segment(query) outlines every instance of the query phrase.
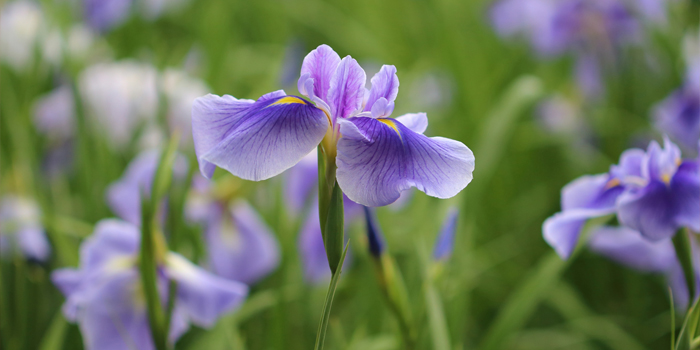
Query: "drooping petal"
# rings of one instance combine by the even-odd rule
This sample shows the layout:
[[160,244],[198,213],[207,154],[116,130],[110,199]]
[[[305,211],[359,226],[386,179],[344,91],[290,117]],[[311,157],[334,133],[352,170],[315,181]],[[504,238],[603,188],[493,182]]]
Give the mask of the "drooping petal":
[[457,194],[471,181],[474,168],[474,156],[470,149],[460,142],[440,137],[429,138],[414,132],[396,120],[358,117],[340,121],[340,131],[343,136],[338,143],[337,162],[338,166],[337,177],[339,185],[351,200],[367,206],[381,206],[389,204],[397,200],[401,192],[411,187],[415,187],[433,197],[448,198]]
[[[308,54],[303,61],[300,76],[308,74],[308,78],[313,79],[313,90],[306,93],[300,90],[304,94],[311,99],[310,93],[313,92],[313,94],[322,100],[327,101],[328,94],[331,84],[332,78],[341,60],[338,54],[330,47],[324,44],[319,46]],[[305,86],[302,83],[302,88]]]
[[639,232],[625,227],[601,227],[592,234],[588,242],[591,249],[595,252],[605,256],[619,263],[641,271],[650,272],[665,272],[670,271],[679,263],[676,256],[673,244],[670,239],[657,241],[656,242],[645,239]]
[[210,264],[214,272],[218,275],[234,281],[239,281],[251,285],[266,276],[278,266],[280,258],[280,250],[274,235],[251,206],[242,200],[233,205],[229,212],[225,209],[217,222],[209,222],[206,233]]
[[451,256],[454,248],[454,243],[457,226],[457,221],[459,213],[458,208],[452,207],[448,213],[441,229],[434,249],[433,256],[434,260],[446,260]]
[[261,97],[255,103],[239,101],[229,96],[220,97],[212,95],[208,95],[195,101],[193,107],[193,135],[201,172],[206,178],[211,178],[216,165],[243,179],[258,181],[277,175],[295,164],[318,145],[326,133],[329,123],[325,113],[306,100],[293,96],[280,96],[278,92]]
[[547,219],[543,224],[543,236],[545,240],[557,253],[563,259],[568,259],[578,242],[581,231],[586,221],[592,218],[614,213],[614,208],[610,209],[572,209],[558,213]]
[[331,109],[331,113],[333,121],[337,118],[346,118],[361,110],[364,99],[365,90],[366,74],[357,61],[349,56],[345,56],[339,64],[331,79],[330,86],[328,93],[327,101]]
[[[375,118],[389,116],[393,110],[394,102],[398,93],[399,85],[399,81],[396,72],[396,67],[391,65],[383,65],[378,73],[373,76],[371,80],[372,85],[365,106],[364,111],[372,111],[372,116]],[[379,108],[375,108],[375,103],[379,102],[383,98]]]
[[587,175],[579,178],[566,185],[561,192],[561,206],[564,211],[574,209],[587,208],[589,209],[610,208],[614,207],[617,196],[622,192],[620,188],[614,188],[615,186],[608,188],[611,179],[608,174],[602,174],[598,175]]
[[242,283],[225,279],[214,275],[198,267],[176,253],[169,253],[166,258],[165,270],[167,275],[178,283],[176,303],[181,306],[193,323],[206,328],[213,326],[219,317],[236,309],[246,298],[248,291],[248,287]]

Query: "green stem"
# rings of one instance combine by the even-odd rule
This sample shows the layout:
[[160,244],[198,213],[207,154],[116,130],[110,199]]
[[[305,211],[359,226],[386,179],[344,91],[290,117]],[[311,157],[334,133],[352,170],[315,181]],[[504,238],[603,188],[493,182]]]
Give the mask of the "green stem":
[[[409,317],[404,310],[405,308],[397,297],[397,288],[402,288],[402,292],[406,291],[402,283],[400,286],[396,285],[396,276],[390,277],[386,273],[394,274],[394,269],[393,262],[383,256],[377,258],[373,258],[377,272],[380,286],[384,300],[397,321],[404,344],[404,349],[410,350],[415,349],[415,338],[410,325]],[[392,293],[391,288],[395,288],[394,293]],[[387,272],[387,267],[391,271]],[[389,278],[393,279],[390,282]]]
[[342,267],[347,251],[348,246],[347,243],[341,255],[338,268],[332,276],[322,311],[322,317],[319,324],[314,350],[319,350],[323,349],[330,316],[331,307],[333,302],[334,296],[342,269]]
[[694,295],[695,283],[692,261],[692,249],[689,234],[683,231],[679,231],[673,238],[673,242],[676,254],[682,267],[690,297]]

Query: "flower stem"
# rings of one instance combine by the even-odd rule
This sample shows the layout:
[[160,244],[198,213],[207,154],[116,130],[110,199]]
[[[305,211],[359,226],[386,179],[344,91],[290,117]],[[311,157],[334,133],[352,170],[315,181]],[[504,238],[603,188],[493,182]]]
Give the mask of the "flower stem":
[[322,311],[322,317],[319,323],[319,328],[318,326],[316,341],[314,349],[319,350],[323,349],[327,331],[331,308],[338,281],[341,274],[343,264],[347,251],[348,246],[346,243],[345,248],[340,256],[339,264],[337,270],[333,273]]
[[692,261],[692,249],[690,240],[691,238],[685,231],[679,231],[672,239],[676,253],[683,270],[691,301],[695,292],[695,282]]

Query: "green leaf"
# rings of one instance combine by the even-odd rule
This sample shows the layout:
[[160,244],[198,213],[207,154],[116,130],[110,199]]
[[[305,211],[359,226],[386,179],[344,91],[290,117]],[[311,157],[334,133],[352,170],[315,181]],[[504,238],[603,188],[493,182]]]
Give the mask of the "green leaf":
[[318,326],[316,341],[314,349],[319,350],[323,349],[327,331],[331,308],[339,279],[342,271],[342,267],[348,248],[348,244],[346,244],[345,248],[342,252],[339,261],[338,269],[333,273],[322,311],[322,317],[319,323],[319,328]]
[[65,319],[60,309],[54,317],[48,329],[45,334],[39,347],[39,350],[59,350],[63,348],[63,342],[65,337],[65,333],[68,328],[68,323]]

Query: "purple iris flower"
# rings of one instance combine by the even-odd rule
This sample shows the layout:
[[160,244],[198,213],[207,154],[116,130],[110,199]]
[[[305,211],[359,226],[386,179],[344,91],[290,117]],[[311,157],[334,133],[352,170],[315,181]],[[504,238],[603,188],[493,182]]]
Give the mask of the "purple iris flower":
[[371,255],[376,258],[379,258],[384,251],[385,250],[384,245],[385,245],[383,236],[375,213],[372,208],[367,207],[363,206],[366,222],[366,226],[368,245],[369,250]]
[[304,58],[298,88],[309,100],[285,94],[282,89],[265,95],[256,101],[240,100],[228,95],[221,96],[209,95],[196,99],[192,112],[193,136],[201,173],[210,179],[217,165],[243,179],[258,181],[270,178],[293,166],[322,142],[327,155],[336,155],[337,181],[344,193],[353,201],[368,206],[383,206],[396,201],[404,190],[415,187],[431,196],[445,198],[454,196],[471,181],[474,164],[474,154],[461,142],[438,137],[428,138],[422,134],[427,126],[427,116],[423,113],[405,115],[395,119],[388,118],[394,109],[394,101],[398,92],[398,80],[395,67],[385,66],[373,77],[370,91],[365,88],[366,73],[350,55],[342,59],[328,46],[322,44]]
[[[138,267],[140,232],[137,226],[115,219],[106,219],[98,223],[93,234],[82,244],[80,252],[81,267],[77,269],[68,268],[56,270],[52,275],[52,280],[67,298],[62,311],[69,321],[77,322],[81,330],[86,350],[154,349]],[[168,281],[178,282],[169,334],[169,342],[174,343],[185,333],[191,324],[206,328],[212,327],[220,316],[235,310],[247,296],[248,287],[242,283],[223,279],[203,270],[176,253],[168,252],[158,264],[158,287],[164,306],[167,301]]]
[[439,234],[434,250],[433,255],[434,260],[439,261],[447,260],[452,255],[454,248],[454,242],[457,226],[457,220],[459,215],[459,211],[455,206],[449,210]]
[[680,149],[666,138],[663,149],[656,141],[652,141],[647,150],[640,177],[628,182],[626,190],[618,199],[617,206],[617,216],[620,223],[638,231],[649,240],[657,240],[671,238],[681,227],[688,227],[696,232],[700,231],[700,171],[697,159],[682,161]]
[[618,50],[628,45],[641,43],[643,19],[660,20],[664,18],[662,5],[651,3],[658,0],[646,0],[642,3],[619,0],[500,0],[492,7],[490,17],[497,32],[504,37],[524,36],[529,40],[536,51],[542,56],[549,57],[570,53],[576,57],[575,75],[580,86],[587,96],[596,96],[603,87],[601,73],[603,67],[611,67],[615,62]]
[[[660,273],[664,275],[673,293],[674,302],[679,309],[685,309],[689,301],[688,288],[681,265],[677,258],[673,244],[669,238],[657,241],[651,241],[642,236],[639,232],[625,227],[602,227],[593,232],[588,243],[591,250],[621,264],[643,272]],[[700,280],[696,277],[696,291],[700,286]]]
[[234,281],[238,281],[251,285],[268,275],[278,267],[280,260],[280,249],[275,236],[253,208],[246,201],[238,200],[229,206],[227,200],[217,199],[211,184],[202,177],[195,177],[194,181],[193,192],[188,199],[186,213],[188,220],[203,224],[208,254],[208,264],[212,271],[218,275]]
[[41,223],[41,213],[40,209],[34,201],[26,198],[14,196],[5,196],[0,202],[0,257],[7,257],[12,256],[17,251],[29,259],[40,261],[46,261],[49,257],[51,251],[49,242],[45,234],[44,229]]
[[[150,196],[152,186],[155,174],[160,158],[160,152],[157,150],[149,150],[141,153],[130,163],[122,177],[108,187],[106,196],[108,205],[117,216],[135,225],[140,225],[141,221],[141,200],[143,196]],[[184,156],[177,154],[173,168],[173,176],[174,180],[182,180],[186,177],[188,167],[187,160]]]
[[84,10],[84,17],[89,26],[98,31],[105,32],[125,22],[130,13],[133,0],[83,0]]
[[680,160],[680,149],[666,138],[663,150],[656,141],[652,141],[646,152],[640,149],[629,149],[622,154],[619,165],[613,165],[607,174],[584,176],[562,188],[562,211],[547,219],[543,225],[543,237],[557,252],[564,259],[568,258],[577,244],[583,226],[588,219],[616,213],[620,223],[641,233],[648,240],[660,240],[672,237],[679,228],[688,227],[696,231],[700,231],[700,174],[698,170],[698,160]]
[[[321,229],[318,208],[318,204],[314,203],[301,229],[298,240],[298,248],[301,256],[305,281],[311,284],[317,284],[331,279],[331,271],[329,266]],[[344,197],[344,217],[345,229],[361,215],[362,211],[362,206]],[[346,267],[352,259],[349,250],[343,266]]]

